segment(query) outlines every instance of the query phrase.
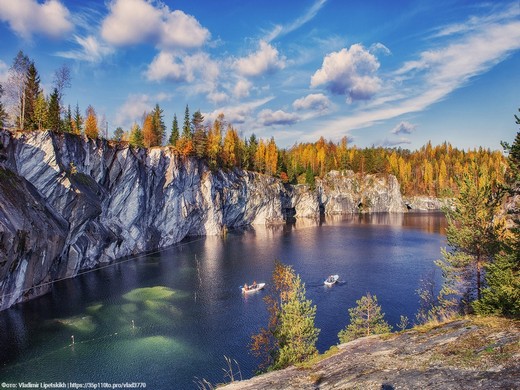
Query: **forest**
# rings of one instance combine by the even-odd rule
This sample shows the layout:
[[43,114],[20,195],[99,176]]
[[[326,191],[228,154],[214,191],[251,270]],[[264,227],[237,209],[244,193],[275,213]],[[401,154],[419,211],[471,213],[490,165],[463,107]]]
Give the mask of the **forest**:
[[[503,183],[506,164],[503,152],[486,149],[461,150],[446,142],[435,147],[429,142],[418,150],[412,151],[406,149],[375,147],[361,148],[349,145],[347,137],[335,142],[321,138],[313,143],[296,143],[287,149],[278,147],[273,137],[266,139],[257,138],[254,134],[248,137],[243,136],[232,124],[227,122],[223,112],[213,121],[206,121],[200,110],[191,113],[187,104],[181,124],[175,114],[168,129],[165,121],[163,109],[157,104],[150,112],[143,112],[141,123],[134,123],[130,129],[115,128],[111,141],[136,147],[148,148],[162,146],[167,146],[183,157],[195,157],[206,160],[211,169],[231,169],[235,167],[258,172],[278,177],[285,183],[314,185],[316,176],[321,178],[331,170],[351,170],[360,174],[391,174],[398,177],[403,195],[426,195],[440,197],[451,197],[458,194],[458,180],[467,173],[478,174],[493,186]],[[91,104],[83,112],[77,103],[74,108],[63,103],[65,90],[71,86],[70,70],[64,65],[55,71],[52,92],[46,96],[40,84],[40,78],[34,63],[21,50],[15,58],[10,69],[7,82],[0,84],[0,127],[7,127],[15,131],[39,131],[48,130],[83,135],[91,139],[108,138],[108,128],[102,128],[106,123],[105,118],[99,118]],[[4,94],[8,105],[1,102]]]

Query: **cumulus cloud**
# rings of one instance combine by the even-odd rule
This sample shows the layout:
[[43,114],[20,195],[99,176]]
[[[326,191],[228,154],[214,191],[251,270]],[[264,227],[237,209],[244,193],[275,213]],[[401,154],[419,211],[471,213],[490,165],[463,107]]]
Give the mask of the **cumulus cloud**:
[[399,124],[394,127],[391,131],[391,133],[396,135],[403,134],[410,134],[416,130],[416,125],[406,121],[401,121]]
[[101,42],[94,36],[90,35],[86,37],[82,37],[78,35],[74,35],[74,39],[81,49],[77,50],[63,51],[57,52],[56,55],[66,58],[85,61],[93,63],[98,63],[105,57],[113,53],[113,49],[105,44]]
[[311,78],[311,87],[317,87],[324,84],[326,89],[335,94],[342,95],[346,95],[348,101],[361,100],[367,100],[373,97],[381,88],[381,80],[376,74],[380,65],[376,57],[368,51],[360,44],[354,44],[348,49],[344,48],[337,52],[330,53],[325,57],[321,68],[317,70]]
[[221,107],[211,112],[203,114],[207,120],[214,121],[221,113],[225,115],[225,120],[236,125],[244,123],[252,118],[254,110],[270,101],[273,97],[265,97],[267,98],[260,99],[253,101],[234,106]]
[[235,97],[239,99],[245,97],[249,96],[250,92],[250,90],[252,87],[252,83],[249,81],[245,79],[242,79],[238,80],[233,89],[233,93]]
[[298,99],[293,102],[293,108],[296,110],[306,110],[323,111],[327,110],[330,106],[331,102],[324,94],[319,93],[317,94],[310,94],[302,98]]
[[48,0],[41,4],[34,0],[0,0],[0,20],[7,22],[12,30],[18,35],[25,39],[30,39],[33,34],[42,34],[52,38],[60,38],[65,34],[73,30],[74,26],[70,21],[70,12],[59,0]]
[[152,111],[155,104],[165,100],[168,100],[171,96],[165,93],[160,93],[155,96],[151,96],[146,94],[133,94],[129,95],[123,104],[116,112],[115,123],[116,121],[116,126],[120,126],[129,130],[133,123],[141,123],[144,113]]
[[261,110],[258,116],[259,120],[264,126],[281,125],[291,125],[295,123],[299,120],[299,116],[293,113],[289,113],[281,110],[273,111],[269,109]]
[[178,55],[173,53],[161,51],[154,59],[145,73],[147,79],[153,81],[168,80],[178,82],[186,82],[190,83],[198,80],[202,80],[209,83],[213,83],[219,75],[219,69],[218,64],[211,59],[208,54],[202,52],[191,55]]
[[235,61],[235,67],[240,74],[244,76],[258,76],[266,73],[270,73],[286,67],[286,62],[285,57],[279,55],[278,50],[265,41],[259,41],[259,47],[257,51]]
[[154,44],[163,49],[186,48],[194,48],[202,46],[210,37],[209,31],[201,25],[194,17],[179,10],[171,11],[168,6],[161,4],[156,8],[151,3],[144,0],[115,0],[109,5],[110,13],[102,23],[101,34],[106,41],[117,46],[131,45],[146,42]]

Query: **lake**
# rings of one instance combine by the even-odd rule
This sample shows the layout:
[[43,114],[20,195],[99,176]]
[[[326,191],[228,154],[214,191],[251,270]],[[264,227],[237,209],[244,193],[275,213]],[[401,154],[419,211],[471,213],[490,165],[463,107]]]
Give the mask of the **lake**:
[[[440,248],[446,245],[444,216],[439,213],[409,213],[405,214],[378,214],[327,218],[318,225],[303,221],[271,228],[259,227],[230,231],[226,238],[216,237],[195,238],[159,252],[120,262],[56,284],[51,293],[0,313],[0,379],[5,382],[64,382],[91,383],[93,387],[106,383],[142,382],[152,389],[182,389],[197,388],[196,381],[204,379],[212,383],[224,383],[225,356],[236,360],[243,378],[252,376],[258,362],[248,351],[249,338],[268,322],[263,299],[268,289],[243,297],[239,287],[254,280],[269,283],[276,258],[292,266],[306,284],[307,297],[317,306],[316,325],[321,331],[318,342],[320,353],[338,343],[337,333],[348,324],[348,311],[360,297],[368,292],[376,295],[388,322],[395,327],[402,314],[413,320],[420,304],[416,292],[421,279],[436,269],[432,262],[440,257]],[[322,282],[329,274],[340,274],[339,283],[329,288]]]

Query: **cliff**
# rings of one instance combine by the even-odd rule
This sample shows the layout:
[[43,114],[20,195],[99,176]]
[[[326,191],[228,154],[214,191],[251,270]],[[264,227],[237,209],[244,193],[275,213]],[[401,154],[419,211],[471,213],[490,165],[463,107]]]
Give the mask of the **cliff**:
[[332,172],[322,180],[318,180],[316,190],[312,191],[306,186],[283,185],[279,180],[269,176],[236,169],[229,171],[211,171],[204,162],[193,158],[182,159],[167,148],[137,149],[101,140],[89,140],[74,135],[49,132],[15,133],[0,130],[0,310],[46,292],[54,280],[72,277],[82,270],[89,269],[118,258],[172,245],[188,236],[220,234],[224,226],[230,228],[252,224],[282,224],[287,216],[318,219],[320,213],[331,214],[358,212],[401,211],[405,209],[399,190],[399,185],[394,177],[358,176],[350,172]]
[[227,390],[267,389],[271,390],[310,389],[365,389],[369,390],[414,389],[516,389],[520,380],[520,330],[518,322],[497,318],[468,318],[428,328],[413,329],[402,333],[361,338],[339,346],[316,361],[255,377],[249,380],[234,382],[221,388]]

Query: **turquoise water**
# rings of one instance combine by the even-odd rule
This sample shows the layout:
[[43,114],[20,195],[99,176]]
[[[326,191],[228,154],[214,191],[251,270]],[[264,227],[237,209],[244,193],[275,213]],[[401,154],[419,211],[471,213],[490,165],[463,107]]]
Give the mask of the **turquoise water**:
[[[366,292],[376,294],[388,321],[392,326],[398,323],[401,314],[413,319],[418,307],[417,289],[421,278],[436,269],[432,262],[440,257],[440,247],[445,245],[443,215],[420,214],[356,216],[325,220],[319,225],[297,223],[273,228],[260,227],[230,232],[226,239],[215,237],[197,238],[160,252],[117,264],[56,284],[50,294],[0,313],[0,379],[5,382],[34,381],[40,382],[117,383],[129,382],[144,383],[151,389],[182,389],[197,388],[197,381],[204,379],[212,383],[224,382],[225,355],[237,361],[234,371],[246,378],[252,375],[258,363],[248,351],[249,338],[268,320],[262,298],[268,291],[243,296],[239,288],[245,281],[269,282],[275,258],[292,265],[306,283],[307,295],[317,306],[316,324],[321,330],[318,345],[321,352],[338,343],[337,334],[348,322],[348,310]],[[324,287],[323,280],[330,274],[340,274],[340,282],[331,288]]]

